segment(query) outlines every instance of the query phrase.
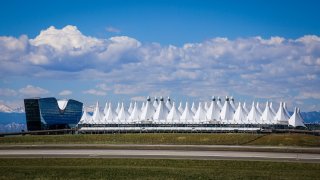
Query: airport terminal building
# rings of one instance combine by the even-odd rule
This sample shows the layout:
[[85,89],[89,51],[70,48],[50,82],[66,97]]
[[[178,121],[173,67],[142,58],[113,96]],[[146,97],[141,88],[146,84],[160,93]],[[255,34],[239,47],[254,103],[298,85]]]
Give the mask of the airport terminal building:
[[208,132],[237,130],[238,131],[257,131],[263,129],[272,129],[292,127],[305,127],[299,108],[295,108],[293,112],[288,111],[285,102],[280,102],[278,108],[274,109],[272,103],[268,102],[261,104],[258,102],[253,102],[250,108],[244,103],[238,102],[238,106],[236,106],[232,97],[226,97],[224,102],[219,98],[212,97],[210,101],[199,102],[197,106],[193,102],[190,108],[187,101],[184,106],[181,101],[178,107],[175,102],[169,98],[166,100],[161,97],[153,100],[149,97],[140,105],[136,102],[127,106],[123,103],[118,102],[117,106],[113,107],[111,102],[107,102],[102,110],[100,109],[98,101],[92,113],[88,113],[82,103],[75,100],[58,100],[55,98],[51,97],[49,98],[33,98],[24,100],[26,113],[27,127],[29,131],[40,130],[62,129],[75,128],[79,133],[94,132],[112,133],[116,132],[169,132],[173,131],[178,132]]
[[72,99],[66,100],[58,100],[52,96],[48,98],[38,98],[24,99],[25,110],[26,114],[26,119],[27,127],[28,131],[55,129],[70,128],[75,127],[81,118],[82,114],[83,103]]

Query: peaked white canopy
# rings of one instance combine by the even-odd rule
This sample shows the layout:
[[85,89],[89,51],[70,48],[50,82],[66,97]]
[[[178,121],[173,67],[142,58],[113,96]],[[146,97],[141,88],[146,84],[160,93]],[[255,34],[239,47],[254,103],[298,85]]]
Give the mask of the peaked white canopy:
[[[293,115],[289,117],[286,108],[285,103],[281,102],[278,110],[276,114],[273,112],[272,103],[267,102],[261,115],[259,112],[260,107],[258,103],[253,102],[250,110],[247,114],[247,108],[245,103],[239,103],[235,112],[232,107],[233,102],[227,96],[221,110],[219,107],[220,101],[213,96],[210,104],[204,105],[205,101],[198,104],[197,107],[193,106],[195,113],[193,113],[187,101],[183,109],[182,102],[180,102],[179,108],[176,108],[176,103],[170,100],[170,98],[165,102],[162,98],[157,101],[157,109],[154,109],[153,104],[149,96],[147,100],[143,102],[141,107],[137,105],[137,102],[131,102],[130,107],[126,110],[124,103],[118,103],[118,113],[113,110],[111,103],[106,103],[102,113],[99,107],[99,103],[98,101],[93,109],[93,114],[91,117],[85,108],[78,124],[86,126],[88,124],[99,124],[99,126],[105,124],[143,123],[152,123],[159,124],[168,123],[175,124],[179,123],[184,124],[195,124],[208,123],[217,124],[221,123],[228,124],[259,124],[270,125],[275,124],[297,126],[303,126],[303,119],[298,108],[294,110]],[[171,105],[170,111],[167,107]],[[130,114],[128,109],[132,109]]]
[[255,104],[253,101],[251,109],[248,114],[247,119],[246,118],[247,122],[245,123],[252,124],[256,124],[260,123],[260,115],[257,109],[256,108]]
[[175,103],[174,101],[171,109],[167,117],[167,122],[170,123],[180,123],[180,116],[181,116],[180,112],[176,109]]
[[156,111],[153,116],[153,120],[157,123],[164,123],[166,122],[167,114],[168,116],[168,111],[166,107],[165,106],[163,98],[161,96],[160,101],[160,102],[156,110]]
[[135,101],[133,109],[129,118],[129,121],[132,122],[139,122],[140,120],[141,111],[140,110],[137,105],[137,101],[136,103]]
[[171,110],[172,106],[170,97],[168,97],[165,105],[169,112]]
[[275,116],[274,120],[275,120],[277,124],[281,124],[286,125],[288,124],[288,120],[289,118],[286,112],[285,111],[283,102],[280,102],[280,105],[278,110]]
[[264,124],[272,124],[274,121],[274,115],[270,107],[269,102],[266,102],[266,105],[264,110],[262,114],[260,119],[263,125]]
[[274,110],[272,102],[270,102],[270,109],[274,116],[276,115],[276,111]]
[[182,114],[184,110],[182,106],[182,102],[180,102],[178,109],[181,114]]
[[233,123],[238,124],[242,124],[246,121],[247,115],[240,102],[239,103],[233,118]]
[[298,109],[299,108],[295,108],[293,114],[289,119],[288,122],[290,126],[297,127],[299,126],[306,127],[303,122],[303,120]]
[[219,97],[218,96],[217,103],[217,104],[220,109],[221,110],[223,106],[222,106],[221,102],[221,98]]
[[216,122],[220,120],[220,109],[217,104],[216,101],[217,100],[213,97],[210,105],[206,113],[206,118],[209,122],[210,121]]
[[246,102],[243,103],[243,108],[247,115],[249,112],[249,111],[246,105]]
[[199,102],[198,109],[197,109],[193,118],[194,119],[194,123],[206,122],[206,112],[204,108],[203,107],[201,102]]
[[142,113],[143,109],[144,111],[145,106],[145,102],[143,102],[140,109]]
[[129,115],[125,108],[123,103],[122,102],[121,107],[119,111],[118,115],[116,119],[119,123],[127,123],[128,119],[129,119]]
[[231,123],[232,120],[234,115],[234,112],[230,104],[229,98],[227,96],[223,106],[221,110],[220,117],[220,118],[222,121],[222,123],[227,123],[225,124]]
[[128,110],[128,113],[131,114],[133,109],[133,104],[134,103],[130,102]]
[[261,117],[262,113],[262,110],[261,110],[259,102],[257,102],[256,105],[257,110]]
[[188,101],[187,103],[186,101],[186,105],[184,110],[180,118],[180,122],[185,123],[193,123],[193,115],[189,107]]
[[236,107],[234,103],[234,98],[232,96],[230,99],[230,104],[234,112],[235,111],[236,111],[237,108]]
[[103,111],[104,115],[107,113],[108,107],[108,101],[107,103],[106,101],[105,106]]
[[93,113],[92,118],[93,124],[100,124],[103,118],[103,116],[100,112],[99,106],[99,102],[97,102]]
[[153,102],[153,105],[154,109],[157,109],[159,103],[157,98],[156,96]]
[[120,102],[118,102],[117,107],[115,111],[117,114],[118,114],[121,108]]
[[79,124],[90,124],[91,120],[91,116],[87,113],[87,111],[85,107],[83,107],[83,113],[81,119],[80,118]]
[[192,102],[191,110],[194,115],[196,111],[197,110],[195,106],[195,104],[196,103]]
[[117,116],[115,111],[113,111],[111,101],[108,106],[108,109],[104,117],[104,122],[109,123],[114,123],[117,121],[115,121]]
[[154,112],[155,112],[153,105],[151,104],[151,100],[149,96],[147,100],[147,101],[143,110],[142,111],[141,116],[141,120],[144,121],[152,121]]
[[208,104],[208,102],[205,102],[204,107],[205,110],[207,111],[209,107]]

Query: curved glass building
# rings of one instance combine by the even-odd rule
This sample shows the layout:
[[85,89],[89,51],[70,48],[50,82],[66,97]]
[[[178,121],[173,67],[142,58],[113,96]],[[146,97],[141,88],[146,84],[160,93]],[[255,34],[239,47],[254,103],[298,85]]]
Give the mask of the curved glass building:
[[24,99],[25,110],[26,114],[27,127],[29,131],[37,130],[50,129],[54,129],[71,128],[76,126],[80,119],[82,115],[82,111],[83,103],[72,99],[68,100],[58,100],[52,96],[48,98],[40,98]]

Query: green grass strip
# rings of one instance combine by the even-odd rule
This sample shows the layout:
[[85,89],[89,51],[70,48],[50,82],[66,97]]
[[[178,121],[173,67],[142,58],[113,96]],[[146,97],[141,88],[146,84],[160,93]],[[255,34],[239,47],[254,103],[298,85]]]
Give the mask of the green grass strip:
[[297,146],[316,147],[320,147],[320,137],[311,135],[301,134],[270,134],[266,135],[260,134],[238,133],[223,133],[201,134],[163,133],[145,134],[90,134],[68,135],[30,135],[22,136],[0,137],[0,144],[164,144],[187,145],[254,145],[287,146]]
[[285,162],[251,161],[236,161],[218,160],[214,161],[202,160],[186,160],[152,159],[0,159],[0,179],[87,179],[291,179],[319,179],[320,164],[305,163]]

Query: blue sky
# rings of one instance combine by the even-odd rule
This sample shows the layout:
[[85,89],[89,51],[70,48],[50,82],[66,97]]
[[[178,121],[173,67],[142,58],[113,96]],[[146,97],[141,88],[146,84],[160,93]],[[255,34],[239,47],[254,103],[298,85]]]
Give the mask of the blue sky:
[[132,98],[137,100],[146,95],[172,95],[177,101],[184,100],[194,101],[208,100],[211,95],[233,95],[239,100],[249,102],[253,100],[264,102],[268,100],[276,102],[284,99],[292,107],[299,106],[305,111],[320,110],[320,76],[320,44],[319,1],[198,1],[194,0],[176,1],[42,1],[11,1],[1,1],[0,12],[0,101],[13,106],[21,104],[23,98],[35,96],[55,96],[61,98],[76,98],[90,105],[97,100],[128,101]]

